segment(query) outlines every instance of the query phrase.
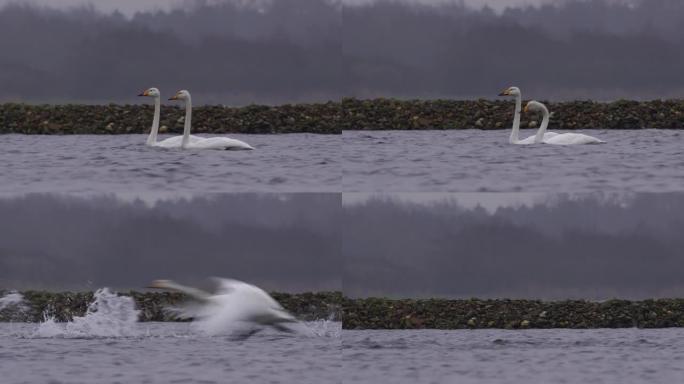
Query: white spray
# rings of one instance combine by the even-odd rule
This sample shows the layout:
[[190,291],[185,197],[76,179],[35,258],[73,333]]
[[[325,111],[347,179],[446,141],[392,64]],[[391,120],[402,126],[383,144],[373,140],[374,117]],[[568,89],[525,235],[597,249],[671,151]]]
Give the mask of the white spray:
[[56,322],[53,317],[46,316],[46,320],[39,326],[33,337],[56,337],[79,338],[102,337],[129,337],[138,336],[139,332],[136,328],[139,311],[135,309],[135,301],[130,297],[120,296],[106,288],[95,291],[94,300],[89,306],[86,313],[83,317],[74,317],[72,321],[62,324]]

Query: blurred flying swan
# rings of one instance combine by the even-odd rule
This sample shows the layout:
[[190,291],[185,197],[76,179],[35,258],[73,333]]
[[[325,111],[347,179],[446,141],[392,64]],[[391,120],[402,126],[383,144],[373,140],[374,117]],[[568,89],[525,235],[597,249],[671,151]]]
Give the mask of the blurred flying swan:
[[267,293],[256,286],[237,280],[218,278],[214,278],[218,285],[217,291],[212,294],[196,288],[184,286],[170,280],[154,280],[149,287],[177,291],[185,294],[194,301],[176,309],[177,314],[183,318],[193,318],[200,324],[200,328],[206,333],[214,335],[234,327],[239,324],[255,326],[269,326],[283,332],[295,332],[285,325],[289,323],[298,323],[298,321]]
[[[522,145],[529,144],[534,144],[536,135],[531,136],[521,140],[519,138],[520,123],[522,106],[522,98],[520,89],[517,87],[511,87],[501,92],[498,96],[514,96],[516,99],[516,103],[514,115],[514,120],[511,134],[509,139],[509,143]],[[552,132],[544,132],[544,140],[549,139],[559,134]]]
[[575,133],[567,133],[557,134],[551,137],[547,138],[545,134],[549,123],[550,117],[549,111],[545,105],[537,101],[529,101],[524,109],[525,114],[529,111],[534,112],[542,112],[543,118],[540,128],[534,138],[534,143],[541,143],[559,145],[572,145],[605,143],[605,142],[597,138],[583,134]]
[[216,149],[239,150],[251,150],[255,148],[242,141],[225,137],[216,137],[206,138],[200,137],[196,140],[191,140],[190,129],[191,131],[191,122],[192,106],[190,93],[186,90],[181,90],[168,100],[184,100],[186,113],[185,116],[183,137],[181,143],[181,148],[194,149]]
[[[183,136],[181,135],[176,136],[157,142],[157,137],[159,129],[160,119],[160,91],[156,88],[153,87],[146,90],[138,95],[139,96],[153,97],[155,107],[152,128],[147,140],[146,145],[150,146],[166,148],[177,148],[181,147],[182,140]],[[190,135],[190,141],[194,141],[201,140],[201,137]]]

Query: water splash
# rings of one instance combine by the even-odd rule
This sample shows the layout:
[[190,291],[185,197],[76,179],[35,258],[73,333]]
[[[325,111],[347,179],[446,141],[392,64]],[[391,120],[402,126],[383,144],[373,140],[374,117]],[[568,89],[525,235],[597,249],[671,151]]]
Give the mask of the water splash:
[[338,321],[334,321],[329,319],[319,319],[321,320],[310,321],[304,323],[308,330],[308,334],[312,336],[318,337],[335,338],[340,338],[342,329],[342,323]]
[[0,298],[0,321],[19,322],[29,321],[30,317],[30,308],[26,303],[22,294],[15,291],[11,291],[4,296]]
[[59,337],[72,338],[115,337],[130,337],[139,336],[139,331],[136,327],[139,311],[135,309],[135,302],[131,297],[120,296],[106,288],[101,288],[94,293],[94,300],[89,306],[86,313],[83,317],[74,317],[72,321],[65,323],[57,323],[53,316],[46,315],[44,322],[40,324],[32,337],[47,338]]
[[17,292],[12,291],[0,298],[0,311],[13,307],[24,306],[24,301],[23,303],[24,298],[21,294]]

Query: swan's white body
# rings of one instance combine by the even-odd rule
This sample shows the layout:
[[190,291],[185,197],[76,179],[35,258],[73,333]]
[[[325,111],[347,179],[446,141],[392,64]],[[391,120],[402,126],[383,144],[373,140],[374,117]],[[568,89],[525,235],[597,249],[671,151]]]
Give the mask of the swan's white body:
[[[520,124],[522,107],[522,98],[520,89],[517,87],[510,87],[499,94],[499,96],[515,96],[516,104],[515,108],[513,125],[510,137],[509,138],[509,143],[512,144],[523,145],[534,144],[535,142],[536,135],[530,136],[524,139],[519,139]],[[559,134],[552,132],[544,132],[544,140],[549,139]]]
[[[523,145],[534,144],[535,144],[535,141],[536,135],[532,135],[524,139],[513,142],[511,140],[511,144]],[[552,138],[558,135],[560,135],[554,132],[546,132],[544,135],[544,140],[547,140]]]
[[[161,141],[157,142],[156,141],[151,144],[148,143],[147,145],[156,147],[169,148],[180,148],[182,143],[183,135],[175,136],[165,139]],[[191,135],[190,138],[190,142],[196,142],[202,140],[202,138],[197,136]]]
[[[160,101],[161,97],[160,92],[157,88],[151,88],[138,95],[141,96],[146,96],[153,97],[154,101],[154,112],[152,128],[146,142],[147,146],[167,148],[179,148],[181,145],[183,136],[181,135],[176,136],[157,142],[160,120]],[[190,135],[190,142],[201,140],[201,137]]]
[[251,325],[269,326],[281,331],[293,332],[283,324],[299,322],[267,293],[256,286],[236,280],[216,278],[218,285],[217,293],[211,294],[195,288],[181,285],[169,280],[156,280],[149,287],[173,290],[184,293],[197,302],[177,309],[178,316],[186,318],[194,318],[203,332],[214,335],[232,329],[239,323]]
[[185,109],[186,111],[184,125],[184,132],[180,142],[180,147],[184,149],[208,149],[231,150],[251,150],[255,148],[242,141],[225,137],[217,137],[207,138],[194,136],[190,136],[192,111],[192,105],[190,93],[184,89],[175,93],[177,94],[169,100],[183,100],[185,103]]
[[537,133],[534,137],[534,143],[536,144],[540,143],[558,145],[571,145],[596,144],[605,143],[605,142],[597,138],[588,135],[576,133],[569,133],[555,134],[551,137],[547,137],[548,132],[546,132],[550,118],[550,113],[544,104],[536,101],[530,101],[525,108],[525,112],[532,111],[541,112],[543,116],[542,123]]

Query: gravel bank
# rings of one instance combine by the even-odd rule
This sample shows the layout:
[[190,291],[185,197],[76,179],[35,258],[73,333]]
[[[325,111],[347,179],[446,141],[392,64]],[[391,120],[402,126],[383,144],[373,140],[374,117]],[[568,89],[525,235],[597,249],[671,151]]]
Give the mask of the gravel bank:
[[[131,105],[34,105],[8,103],[0,105],[0,133],[43,134],[121,134],[148,133],[152,124],[154,106],[147,104]],[[305,133],[340,134],[341,109],[339,103],[329,102],[322,104],[304,104],[273,106],[260,106],[256,105],[237,108],[231,108],[220,106],[194,106],[192,118],[193,133],[253,133],[257,134],[280,133]],[[184,121],[184,109],[172,106],[162,106],[160,126],[160,132],[182,134]]]
[[684,326],[684,299],[670,299],[635,301],[613,300],[601,302],[579,301],[561,301],[547,302],[532,300],[443,300],[439,299],[419,300],[394,300],[374,298],[349,300],[345,302],[343,325],[344,329],[454,329],[487,328],[519,329],[530,328],[624,328],[628,327],[651,328],[678,327]]
[[[454,101],[450,100],[412,100],[380,99],[368,100],[346,99],[341,103],[345,114],[342,120],[342,130],[408,130],[447,129],[511,129],[515,105],[513,101],[501,100]],[[684,129],[684,100],[650,101],[639,102],[623,100],[609,103],[601,103],[589,101],[555,102],[544,102],[554,114],[550,121],[549,129],[573,130],[578,129],[639,129],[650,128],[673,129]],[[530,113],[522,115],[521,128],[537,128],[541,121],[541,115]]]

